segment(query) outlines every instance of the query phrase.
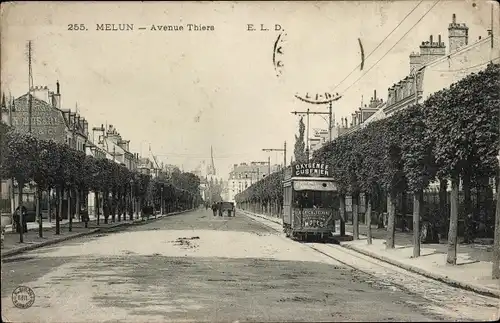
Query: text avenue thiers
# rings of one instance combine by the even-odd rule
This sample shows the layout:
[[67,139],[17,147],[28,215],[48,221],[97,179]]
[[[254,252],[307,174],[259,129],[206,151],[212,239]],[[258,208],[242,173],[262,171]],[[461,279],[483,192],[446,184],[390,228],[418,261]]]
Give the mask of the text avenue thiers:
[[161,31],[214,31],[215,27],[212,25],[192,24],[178,25],[159,25],[153,24],[148,27],[142,26],[137,28],[132,24],[96,24],[96,31],[133,31],[136,29],[142,30]]

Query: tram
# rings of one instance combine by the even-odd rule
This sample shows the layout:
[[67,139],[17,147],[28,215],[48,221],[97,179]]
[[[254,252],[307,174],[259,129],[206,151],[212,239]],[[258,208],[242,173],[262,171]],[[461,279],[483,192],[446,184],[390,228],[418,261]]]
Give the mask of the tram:
[[339,208],[340,201],[337,186],[333,177],[331,167],[326,163],[311,163],[302,164],[298,163],[293,165],[285,171],[283,183],[284,192],[283,207],[283,228],[286,236],[293,239],[302,241],[317,240],[325,241],[332,237],[335,227],[335,220],[340,219]]

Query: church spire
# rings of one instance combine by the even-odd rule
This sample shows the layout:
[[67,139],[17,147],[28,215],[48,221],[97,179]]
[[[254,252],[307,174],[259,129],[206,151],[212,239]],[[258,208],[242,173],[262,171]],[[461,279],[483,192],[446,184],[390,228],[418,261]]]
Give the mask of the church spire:
[[208,175],[214,175],[215,177],[216,173],[216,170],[214,162],[213,153],[213,148],[211,145],[211,163],[209,167]]

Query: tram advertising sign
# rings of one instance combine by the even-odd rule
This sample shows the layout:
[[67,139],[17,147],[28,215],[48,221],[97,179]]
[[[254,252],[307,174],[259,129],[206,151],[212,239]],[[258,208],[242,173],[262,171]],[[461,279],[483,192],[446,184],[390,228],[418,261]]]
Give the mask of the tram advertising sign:
[[329,164],[325,163],[309,163],[299,163],[293,166],[293,172],[294,176],[301,177],[331,177],[331,168]]

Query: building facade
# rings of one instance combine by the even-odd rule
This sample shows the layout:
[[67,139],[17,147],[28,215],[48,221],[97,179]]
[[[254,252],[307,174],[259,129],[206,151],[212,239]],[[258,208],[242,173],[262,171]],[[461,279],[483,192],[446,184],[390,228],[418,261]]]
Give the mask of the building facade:
[[[342,118],[338,131],[339,136],[347,134],[362,128],[374,121],[383,119],[414,104],[421,103],[431,95],[436,92],[446,88],[468,75],[485,69],[486,65],[491,62],[498,62],[500,54],[498,41],[494,42],[491,30],[487,30],[487,34],[472,42],[469,39],[469,29],[466,24],[457,22],[457,18],[454,13],[448,26],[448,52],[440,34],[435,40],[432,34],[428,40],[420,44],[418,53],[412,52],[409,56],[409,74],[387,89],[387,102],[377,98],[375,91],[368,107],[360,108],[351,115],[351,121],[349,125],[347,118]],[[363,111],[367,111],[368,115],[363,115]]]
[[226,194],[229,201],[235,202],[235,196],[243,191],[247,188],[261,179],[267,176],[271,173],[278,171],[280,169],[280,165],[273,165],[272,164],[270,168],[268,162],[252,162],[248,164],[246,163],[234,164],[233,169],[230,173],[227,183],[227,190]]
[[[51,140],[60,144],[66,144],[71,148],[79,151],[86,152],[86,143],[88,140],[88,122],[76,112],[62,108],[60,85],[57,81],[55,93],[46,86],[38,86],[30,88],[30,93],[27,93],[17,98],[11,98],[2,108],[2,121],[12,126],[15,131],[27,133],[31,130],[31,134],[37,138],[43,140]],[[10,203],[11,214],[16,209],[18,200],[16,195],[17,188],[13,186],[12,181],[2,181],[2,201],[9,199]],[[25,191],[26,196],[25,201],[28,208],[34,207],[34,188],[28,185]]]
[[341,118],[341,125],[338,125],[338,131],[336,137],[345,135],[353,132],[364,127],[369,123],[377,119],[379,119],[382,114],[385,118],[384,109],[387,103],[382,99],[377,97],[376,89],[374,90],[373,95],[370,99],[369,103],[365,104],[361,103],[359,107],[351,115],[351,122],[349,123],[347,118]]

